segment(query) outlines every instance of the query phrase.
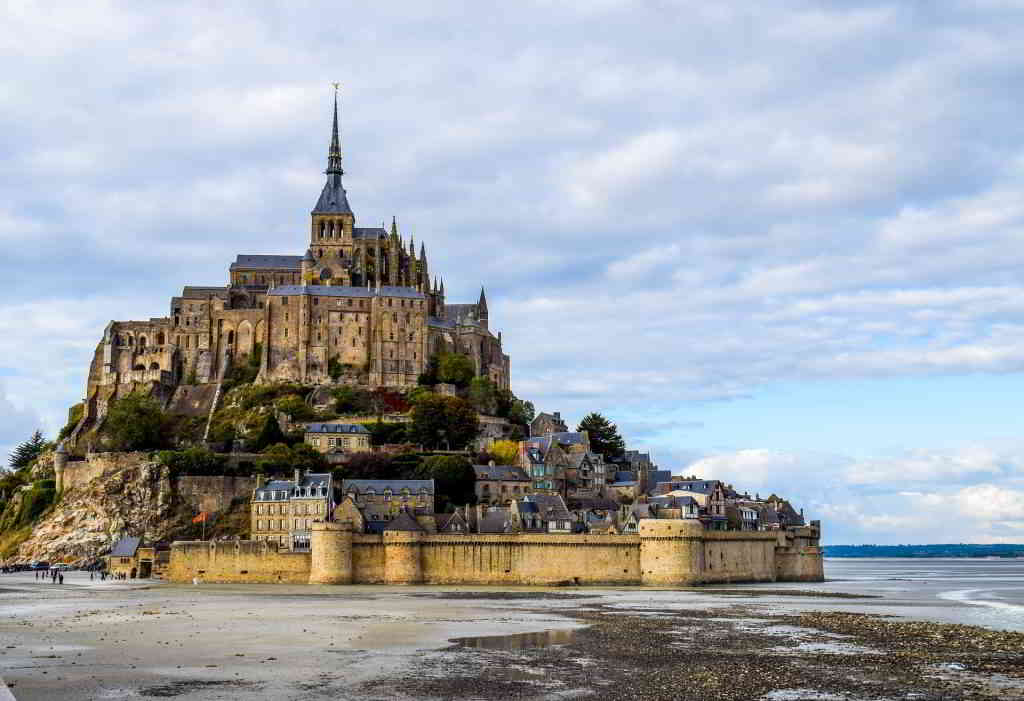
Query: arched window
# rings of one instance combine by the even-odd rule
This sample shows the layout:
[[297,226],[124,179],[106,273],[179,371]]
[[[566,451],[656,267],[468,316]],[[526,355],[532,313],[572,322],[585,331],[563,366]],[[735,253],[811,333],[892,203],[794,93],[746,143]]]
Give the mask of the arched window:
[[165,343],[165,336],[163,332],[159,332],[157,336],[157,345],[162,347]]
[[138,346],[140,349],[146,347],[147,341],[146,337],[143,335],[141,335],[138,340]]
[[234,341],[234,331],[229,331],[227,337],[227,343],[228,345],[232,345]]
[[152,362],[150,365],[150,370],[159,370],[160,366],[158,362]]
[[334,276],[330,268],[325,268],[320,272],[320,277],[321,281],[327,281],[329,280]]

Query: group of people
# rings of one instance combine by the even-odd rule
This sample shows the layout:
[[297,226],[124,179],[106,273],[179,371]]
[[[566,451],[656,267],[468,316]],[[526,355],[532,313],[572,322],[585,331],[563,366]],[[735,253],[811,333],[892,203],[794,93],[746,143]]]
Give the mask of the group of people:
[[35,575],[36,579],[46,579],[48,575],[54,584],[64,584],[64,577],[62,572],[55,568],[45,572],[36,569]]

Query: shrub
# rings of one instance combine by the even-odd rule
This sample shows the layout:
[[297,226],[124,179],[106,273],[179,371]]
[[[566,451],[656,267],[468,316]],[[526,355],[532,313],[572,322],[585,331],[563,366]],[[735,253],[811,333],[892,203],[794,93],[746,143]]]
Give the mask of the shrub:
[[157,402],[151,398],[138,395],[131,395],[113,403],[109,409],[103,431],[109,439],[113,449],[123,451],[154,450],[165,447],[168,443],[167,418]]
[[177,476],[182,475],[199,476],[224,474],[227,458],[217,455],[204,447],[193,447],[178,451],[160,451],[157,455],[157,461],[170,468],[173,475]]
[[462,398],[435,395],[421,399],[413,408],[410,425],[408,430],[410,439],[430,449],[458,449],[463,447],[475,438],[479,432],[479,424],[476,413],[471,404]]
[[77,403],[70,408],[68,417],[68,421],[58,434],[57,441],[62,441],[70,435],[81,419],[84,413],[84,403]]

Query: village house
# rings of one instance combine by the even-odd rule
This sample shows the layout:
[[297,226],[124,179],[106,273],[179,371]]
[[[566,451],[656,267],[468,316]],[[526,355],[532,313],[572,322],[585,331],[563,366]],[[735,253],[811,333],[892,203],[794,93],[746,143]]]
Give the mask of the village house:
[[559,412],[548,413],[542,412],[537,414],[530,424],[530,436],[542,436],[562,432],[567,432],[568,428],[561,416]]
[[273,541],[290,550],[307,550],[309,546],[310,530],[313,522],[327,520],[334,509],[333,482],[331,473],[304,473],[296,468],[292,480],[270,480],[254,490],[250,506],[251,514],[251,539],[258,541]]
[[475,491],[478,503],[486,504],[507,505],[513,500],[532,491],[532,482],[525,470],[518,466],[496,465],[492,461],[487,465],[474,465],[475,479]]
[[361,509],[368,523],[367,528],[378,528],[377,524],[386,524],[396,517],[405,508],[417,515],[434,513],[435,501],[435,484],[433,479],[423,480],[387,480],[347,479],[342,481],[342,492],[345,497],[350,497],[355,506]]
[[319,452],[324,453],[341,452],[345,453],[370,452],[370,433],[363,425],[357,424],[335,423],[311,423],[306,426],[304,437],[304,442],[310,445]]
[[673,477],[672,481],[667,483],[659,483],[657,491],[658,495],[679,496],[689,496],[694,498],[700,506],[700,518],[705,527],[710,530],[727,530],[727,518],[725,513],[726,499],[725,487],[720,480],[701,480],[694,478],[685,479]]
[[551,495],[533,494],[512,502],[510,507],[509,518],[512,525],[517,531],[532,533],[572,534],[580,529],[573,525],[577,523],[567,508],[561,496]]

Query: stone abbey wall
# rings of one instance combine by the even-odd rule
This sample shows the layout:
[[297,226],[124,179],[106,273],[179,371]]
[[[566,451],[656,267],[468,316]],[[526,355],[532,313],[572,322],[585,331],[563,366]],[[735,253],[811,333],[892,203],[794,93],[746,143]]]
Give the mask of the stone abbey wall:
[[209,582],[306,582],[322,584],[427,584],[552,585],[556,584],[684,586],[708,583],[774,581],[823,581],[823,570],[817,528],[780,532],[708,532],[690,520],[641,520],[638,535],[431,535],[393,531],[380,535],[354,534],[347,523],[313,523],[310,554],[279,551],[276,544],[249,541],[208,543],[180,542],[172,546],[170,576],[174,581],[188,581],[197,576]]

